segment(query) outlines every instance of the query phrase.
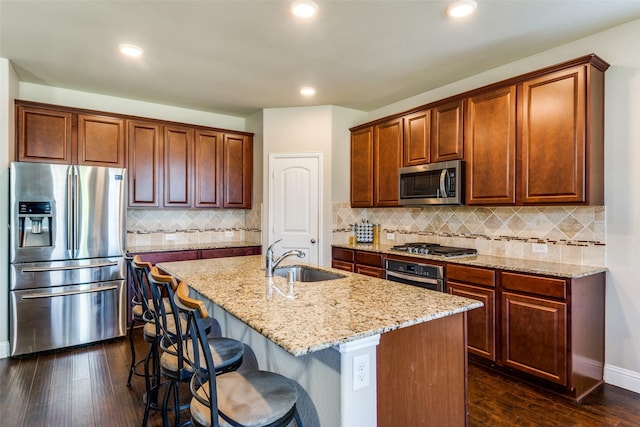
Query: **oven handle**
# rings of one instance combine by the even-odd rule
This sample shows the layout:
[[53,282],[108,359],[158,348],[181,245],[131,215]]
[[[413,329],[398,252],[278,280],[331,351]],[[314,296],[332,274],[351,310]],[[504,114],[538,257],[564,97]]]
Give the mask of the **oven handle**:
[[392,271],[387,270],[386,272],[387,276],[391,276],[411,281],[419,282],[420,283],[433,284],[437,285],[440,279],[425,278],[421,276],[409,275]]

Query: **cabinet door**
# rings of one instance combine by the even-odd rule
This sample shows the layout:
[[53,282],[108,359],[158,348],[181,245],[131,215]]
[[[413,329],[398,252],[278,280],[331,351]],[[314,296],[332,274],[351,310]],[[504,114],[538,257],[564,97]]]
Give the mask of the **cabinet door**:
[[504,365],[561,385],[567,385],[567,304],[546,299],[526,296],[503,291],[502,296],[502,358]]
[[128,156],[129,194],[129,207],[159,207],[162,203],[160,199],[162,192],[162,144],[161,126],[152,122],[129,121],[127,125],[128,129]]
[[431,162],[436,162],[452,160],[463,159],[463,101],[459,100],[439,105],[433,108],[431,129],[432,133],[431,140]]
[[372,207],[374,190],[373,181],[373,162],[374,158],[373,151],[373,126],[351,132],[350,173],[351,183],[350,194],[351,207]]
[[447,280],[447,292],[451,294],[480,301],[485,305],[483,307],[472,310],[467,313],[467,344],[469,352],[477,355],[492,361],[496,361],[495,324],[495,290],[476,286],[467,285],[453,281]]
[[519,199],[524,203],[570,203],[585,202],[585,107],[585,66],[580,66],[530,80],[522,84],[521,109],[522,113],[520,146],[519,151],[521,158],[520,170]]
[[403,118],[398,118],[374,126],[374,206],[398,206],[399,191],[398,174],[398,170],[401,166],[402,162],[403,126]]
[[192,170],[194,132],[192,128],[171,126],[164,126],[164,200],[163,205],[166,207],[191,207]]
[[68,112],[22,106],[17,106],[17,144],[15,157],[17,161],[68,164],[72,164],[72,123],[73,115]]
[[125,167],[125,131],[124,120],[119,118],[104,116],[84,114],[78,114],[78,154],[77,165],[100,166],[121,168]]
[[252,187],[252,170],[253,166],[252,149],[252,138],[246,135],[230,134],[225,133],[223,137],[223,156],[222,160],[223,184],[223,207],[228,208],[251,208]]
[[194,186],[195,190],[194,203],[194,207],[199,208],[215,208],[222,207],[220,195],[222,186],[221,182],[222,178],[222,134],[218,132],[198,130],[195,134],[195,153]]
[[425,110],[404,117],[404,142],[403,153],[404,155],[403,166],[408,166],[425,164],[430,162],[431,117],[431,110]]
[[464,136],[465,142],[466,172],[466,203],[472,205],[515,204],[516,131],[516,90],[514,85],[505,88],[493,91],[469,98],[466,103],[465,112],[465,131]]

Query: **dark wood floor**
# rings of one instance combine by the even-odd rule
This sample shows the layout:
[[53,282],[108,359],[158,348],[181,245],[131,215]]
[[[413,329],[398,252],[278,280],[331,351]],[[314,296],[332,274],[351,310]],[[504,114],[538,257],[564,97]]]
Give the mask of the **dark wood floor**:
[[[143,378],[134,377],[132,388],[126,386],[129,358],[128,340],[118,339],[113,341],[80,348],[48,353],[39,356],[14,359],[0,359],[0,425],[6,427],[25,426],[88,426],[111,427],[141,425],[143,410],[141,402],[144,391]],[[609,385],[602,386],[578,404],[513,379],[508,378],[471,363],[469,369],[469,426],[640,426],[640,395]],[[159,414],[153,414],[148,425],[154,427],[162,425]],[[146,344],[138,338],[137,347],[141,355],[145,350]]]

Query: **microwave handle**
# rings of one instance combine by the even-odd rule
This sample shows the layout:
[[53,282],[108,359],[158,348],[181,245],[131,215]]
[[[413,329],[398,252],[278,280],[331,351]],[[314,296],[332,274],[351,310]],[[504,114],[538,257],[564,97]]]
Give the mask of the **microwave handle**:
[[446,168],[441,171],[440,178],[440,189],[441,197],[447,197],[449,196],[449,192],[448,190],[450,186],[448,176],[447,170]]

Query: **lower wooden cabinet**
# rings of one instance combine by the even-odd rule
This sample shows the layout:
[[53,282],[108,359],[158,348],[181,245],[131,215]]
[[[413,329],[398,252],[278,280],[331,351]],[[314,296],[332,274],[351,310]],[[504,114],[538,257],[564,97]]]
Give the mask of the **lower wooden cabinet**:
[[468,351],[491,361],[496,361],[496,341],[495,337],[496,325],[496,308],[495,271],[493,270],[449,264],[446,269],[447,278],[446,289],[448,293],[480,301],[483,303],[483,307],[472,310],[467,313],[467,341]]
[[372,277],[385,278],[385,271],[383,267],[383,255],[379,253],[342,248],[332,247],[332,267],[346,271],[354,272]]
[[507,366],[561,385],[567,385],[567,304],[537,297],[533,297],[516,294],[509,292],[503,292],[501,301],[502,307],[502,327],[503,331],[502,362]]
[[448,293],[482,301],[485,307],[470,311],[467,315],[468,352],[487,360],[495,367],[514,373],[521,373],[526,377],[579,400],[603,382],[604,362],[604,317],[605,273],[569,279],[448,264],[446,269]]

